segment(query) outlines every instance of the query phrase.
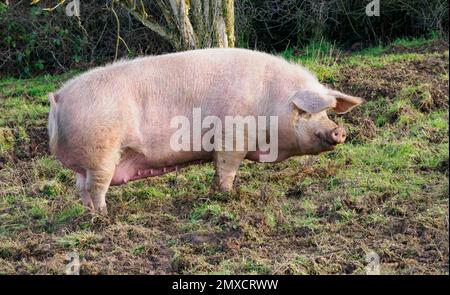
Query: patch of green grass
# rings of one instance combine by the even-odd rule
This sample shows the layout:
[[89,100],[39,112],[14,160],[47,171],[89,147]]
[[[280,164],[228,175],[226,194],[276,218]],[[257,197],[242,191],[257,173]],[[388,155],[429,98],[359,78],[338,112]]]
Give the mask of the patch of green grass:
[[221,214],[223,210],[221,206],[219,204],[215,204],[203,203],[203,204],[194,208],[190,215],[190,219],[193,221],[197,221],[207,214],[212,214],[212,216],[217,217]]
[[275,228],[277,225],[276,217],[272,211],[267,210],[265,214],[266,220],[266,224],[271,228]]
[[64,224],[74,220],[76,218],[84,214],[85,210],[86,210],[82,204],[77,203],[70,205],[64,209],[55,216],[55,222],[58,224]]
[[242,273],[249,274],[270,274],[270,267],[263,261],[257,261],[251,258],[245,258],[241,259],[232,259],[221,261],[220,265],[218,266],[218,270],[209,274],[223,275],[238,274]]
[[449,143],[445,142],[440,144],[434,148],[425,150],[424,152],[418,160],[418,164],[420,168],[424,168],[433,170],[441,168],[443,169],[445,164],[449,162]]
[[64,189],[63,184],[53,180],[54,181],[47,181],[40,185],[40,192],[50,197],[56,197],[61,195]]
[[323,40],[318,42],[314,42],[296,52],[293,48],[289,48],[282,52],[281,56],[293,62],[301,64],[318,76],[319,80],[331,83],[334,81],[337,70],[338,72],[337,60],[341,52],[334,44]]
[[14,147],[15,139],[12,131],[10,128],[0,127],[0,155],[6,154],[7,153]]
[[377,52],[363,52],[363,53],[346,58],[343,62],[348,66],[361,67],[362,69],[367,68],[365,69],[376,68],[384,68],[395,62],[416,61],[420,61],[424,59],[423,55],[414,53],[404,53],[384,55],[377,55]]
[[381,127],[388,123],[395,123],[399,125],[399,126],[408,125],[420,119],[423,115],[414,108],[410,101],[403,99],[398,99],[391,103],[385,112],[381,112],[376,121],[377,125]]
[[445,142],[448,142],[448,138],[447,135],[449,131],[448,116],[448,112],[443,110],[434,112],[433,112],[422,117],[421,120],[416,121],[413,125],[410,126],[410,135],[419,139],[426,140],[437,140]]
[[151,246],[145,243],[146,244],[139,245],[133,248],[131,252],[132,252],[133,255],[138,255],[147,254],[153,250]]
[[321,221],[319,217],[311,216],[296,216],[298,217],[294,217],[294,226],[302,228],[307,228],[313,230],[317,229],[319,226]]
[[366,166],[393,172],[399,170],[411,168],[414,164],[414,160],[420,155],[420,149],[410,142],[398,143],[400,142],[382,143],[369,145],[357,146],[348,145],[340,149],[340,157],[351,159],[354,165]]
[[0,242],[0,259],[5,259],[13,257],[17,249],[17,244],[12,241],[8,239],[1,239]]
[[61,75],[44,75],[29,79],[18,79],[10,77],[5,77],[0,80],[0,88],[3,89],[3,95],[8,97],[15,96],[30,96],[33,98],[38,98],[44,96],[55,89],[57,85],[58,85],[79,73],[79,70],[72,70],[72,71],[65,73]]
[[28,211],[31,217],[35,219],[46,219],[48,214],[47,208],[38,204],[34,204]]
[[338,211],[340,218],[340,222],[345,223],[347,223],[353,221],[357,215],[353,210],[343,209],[342,209]]
[[269,268],[266,264],[261,261],[256,261],[252,259],[249,259],[245,262],[244,267],[244,273],[253,274],[268,274],[270,273]]
[[309,216],[313,216],[315,214],[317,207],[317,206],[313,200],[309,199],[304,199],[304,200],[300,202],[300,207],[304,210],[304,214]]
[[0,101],[0,107],[4,110],[0,115],[0,126],[15,126],[33,121],[45,120],[47,114],[49,109],[48,106],[39,104],[30,103],[20,97],[14,97],[4,101]]
[[295,254],[293,258],[288,262],[288,267],[291,273],[295,275],[303,275],[316,274],[316,268],[313,261],[305,255],[301,255]]
[[121,195],[128,198],[132,197],[136,197],[144,199],[153,198],[164,198],[168,195],[160,189],[155,187],[150,186],[143,186],[142,188],[138,188],[134,187],[132,191],[126,191]]
[[334,55],[335,56],[340,53],[340,50],[333,44],[327,41],[322,40],[320,41],[313,42],[302,48],[296,51],[294,48],[288,48],[280,55],[286,59],[293,59],[297,61],[316,63],[325,63],[329,62],[334,63],[335,61]]
[[431,38],[399,38],[393,41],[391,45],[392,46],[403,46],[409,48],[413,47],[417,47],[425,45],[437,38],[433,37]]
[[386,47],[380,44],[380,45],[372,47],[362,49],[361,51],[357,52],[354,56],[358,57],[362,56],[371,57],[376,57],[380,56],[386,51]]
[[101,236],[98,234],[91,231],[84,230],[80,231],[73,232],[61,237],[56,241],[58,245],[64,248],[75,249],[81,249],[89,247],[96,244],[101,241]]

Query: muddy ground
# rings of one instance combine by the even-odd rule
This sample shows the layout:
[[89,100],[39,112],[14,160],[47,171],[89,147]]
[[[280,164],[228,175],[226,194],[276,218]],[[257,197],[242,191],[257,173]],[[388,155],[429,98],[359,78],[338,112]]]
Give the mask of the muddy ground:
[[23,81],[8,79],[1,80],[0,151],[0,273],[15,274],[64,274],[70,252],[81,256],[81,274],[193,274],[203,273],[248,274],[365,274],[366,255],[373,251],[380,256],[382,274],[448,274],[449,235],[448,210],[448,42],[437,40],[418,44],[393,44],[374,54],[352,54],[342,57],[322,79],[335,88],[365,98],[367,103],[353,112],[342,116],[331,115],[349,128],[349,143],[334,152],[319,156],[295,158],[279,164],[243,163],[236,180],[236,192],[229,194],[216,193],[209,189],[213,174],[212,165],[194,166],[179,172],[111,188],[107,196],[109,215],[105,217],[91,214],[84,210],[74,188],[74,173],[63,168],[48,154],[46,130],[47,94],[71,75],[56,77],[44,77]]

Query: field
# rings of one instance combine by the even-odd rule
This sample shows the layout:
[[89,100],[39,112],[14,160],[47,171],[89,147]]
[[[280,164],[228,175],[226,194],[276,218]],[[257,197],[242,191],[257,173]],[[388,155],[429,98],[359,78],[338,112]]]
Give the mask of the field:
[[319,43],[302,50],[287,50],[282,56],[309,67],[324,82],[342,91],[365,98],[368,102],[345,116],[331,115],[336,121],[345,124],[349,134],[348,142],[332,152],[318,156],[297,157],[278,164],[243,163],[236,179],[236,191],[229,194],[213,192],[210,188],[214,172],[212,165],[192,166],[182,171],[111,188],[107,195],[109,215],[105,217],[87,213],[75,191],[74,173],[64,168],[48,153],[46,127],[48,108],[47,94],[76,73],[72,72],[59,76],[42,76],[27,80],[2,78],[0,84],[0,274],[63,274],[65,270],[69,253],[76,252],[81,256],[81,274],[365,274],[366,254],[373,251],[381,257],[381,274],[449,274],[449,140],[448,113],[449,54],[447,40],[396,40],[393,44],[350,53],[340,51],[327,43]]

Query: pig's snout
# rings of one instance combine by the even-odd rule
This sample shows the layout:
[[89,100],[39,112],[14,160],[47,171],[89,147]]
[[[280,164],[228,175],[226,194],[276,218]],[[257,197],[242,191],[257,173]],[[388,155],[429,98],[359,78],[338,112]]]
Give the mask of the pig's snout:
[[330,131],[327,137],[330,144],[334,145],[344,143],[346,138],[346,132],[344,128],[342,127],[336,127],[336,128]]
[[339,126],[330,130],[326,130],[322,132],[317,132],[316,134],[322,143],[326,150],[331,150],[338,144],[344,143],[346,138],[346,132],[344,128]]

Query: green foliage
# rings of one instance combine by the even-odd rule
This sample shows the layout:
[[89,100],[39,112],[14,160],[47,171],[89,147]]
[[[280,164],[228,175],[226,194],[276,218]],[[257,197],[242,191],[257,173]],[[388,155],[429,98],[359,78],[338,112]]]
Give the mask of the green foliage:
[[[43,72],[45,68],[53,67],[59,63],[54,54],[60,56],[59,52],[66,50],[64,44],[66,43],[70,44],[70,51],[75,53],[81,52],[83,45],[86,41],[83,36],[69,35],[69,29],[58,26],[53,26],[49,24],[41,24],[39,20],[52,18],[51,13],[44,11],[39,7],[34,6],[24,11],[8,9],[0,10],[0,23],[4,28],[0,33],[0,50],[6,51],[7,70],[12,74],[18,75],[22,77],[28,77],[37,72]],[[19,13],[25,14],[20,18],[16,18]],[[61,12],[58,16],[63,17]]]

